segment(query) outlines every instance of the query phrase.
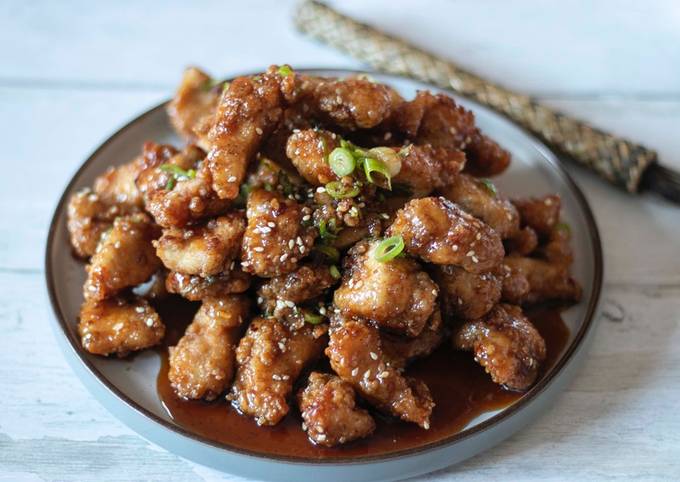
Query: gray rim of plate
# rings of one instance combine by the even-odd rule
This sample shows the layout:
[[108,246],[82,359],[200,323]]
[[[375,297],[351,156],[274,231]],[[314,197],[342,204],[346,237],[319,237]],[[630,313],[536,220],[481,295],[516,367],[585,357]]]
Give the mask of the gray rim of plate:
[[[386,461],[404,456],[410,456],[458,442],[489,429],[520,411],[546,389],[569,362],[592,327],[601,292],[603,277],[603,259],[600,235],[591,209],[582,191],[560,164],[553,152],[528,131],[510,120],[512,124],[525,132],[535,147],[552,166],[575,196],[580,208],[585,215],[585,221],[588,227],[595,264],[593,286],[584,321],[570,344],[557,362],[542,379],[515,402],[497,414],[470,428],[461,431],[441,440],[417,447],[380,455],[323,459],[268,455],[213,441],[198,435],[176,424],[169,423],[138,404],[124,394],[96,369],[87,358],[79,342],[69,335],[67,322],[62,314],[55,292],[53,274],[49,256],[52,251],[57,220],[68,200],[68,195],[79,176],[108,144],[131,128],[140,120],[165,108],[169,101],[165,101],[136,117],[123,126],[103,142],[74,173],[60,198],[50,223],[45,253],[45,272],[47,289],[52,309],[59,328],[80,361],[95,378],[131,409],[153,421],[164,428],[191,439],[214,447],[257,458],[300,464],[322,464],[339,465]],[[372,75],[371,71],[334,68],[300,68],[296,72],[364,74]],[[483,109],[487,108],[466,97],[467,101]],[[256,75],[252,72],[240,75]],[[233,80],[237,75],[225,81]],[[414,79],[401,77],[410,81]],[[388,75],[397,78],[402,76]]]

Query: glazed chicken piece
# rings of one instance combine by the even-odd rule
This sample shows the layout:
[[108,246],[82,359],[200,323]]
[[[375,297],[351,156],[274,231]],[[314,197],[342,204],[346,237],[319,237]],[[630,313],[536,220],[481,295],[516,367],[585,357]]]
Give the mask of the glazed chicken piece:
[[161,262],[156,255],[151,242],[158,236],[158,231],[148,216],[142,213],[130,215],[116,218],[110,231],[103,235],[95,253],[86,269],[88,275],[84,287],[84,295],[86,299],[100,300],[113,296],[125,288],[135,286],[148,280],[161,266]]
[[198,68],[190,67],[185,70],[178,89],[174,97],[168,105],[167,111],[171,122],[176,131],[188,141],[199,145],[207,151],[210,147],[207,137],[219,100],[223,85],[214,85],[213,79]]
[[453,99],[446,95],[420,91],[412,101],[401,103],[390,120],[396,130],[417,144],[430,144],[435,147],[465,151],[467,159],[465,170],[478,177],[489,177],[502,173],[510,164],[510,154],[489,138],[481,133],[476,126],[473,113],[458,105]]
[[294,383],[305,368],[318,359],[327,343],[326,327],[321,325],[316,326],[306,325],[298,330],[291,331],[282,323],[274,318],[256,318],[251,323],[245,335],[239,343],[236,354],[238,369],[233,387],[228,397],[241,413],[254,417],[258,425],[276,425],[289,411],[288,399],[292,392]]
[[579,300],[581,296],[581,287],[569,274],[568,267],[558,264],[554,264],[544,260],[525,257],[505,257],[503,264],[510,269],[511,276],[522,276],[526,278],[530,290],[521,300],[522,304],[533,304],[548,301],[561,301],[574,302]]
[[506,252],[508,255],[527,256],[535,251],[538,245],[538,237],[535,230],[529,226],[525,226],[517,231],[509,238],[505,240]]
[[242,265],[244,271],[267,278],[286,274],[296,269],[300,260],[309,255],[318,231],[311,226],[305,227],[302,220],[304,216],[302,206],[295,201],[284,197],[280,194],[271,192],[261,189],[256,189],[249,194],[247,204],[247,212],[248,224],[243,238]]
[[94,254],[102,234],[111,228],[113,221],[121,212],[121,208],[117,205],[107,206],[91,189],[87,188],[79,191],[70,198],[67,210],[67,228],[69,232],[71,245],[78,256],[86,258]]
[[232,264],[239,255],[246,222],[241,212],[234,212],[210,220],[206,224],[185,229],[172,228],[164,230],[162,236],[154,244],[156,252],[168,269],[190,275],[213,276],[233,269]]
[[334,375],[316,372],[311,372],[306,387],[298,393],[298,403],[303,421],[303,429],[315,444],[330,447],[340,445],[351,441],[369,436],[375,429],[376,425],[370,414],[366,410],[356,406],[355,394],[352,386]]
[[318,116],[323,121],[349,131],[360,129],[369,129],[378,125],[389,117],[392,111],[392,94],[387,86],[362,78],[356,77],[334,80],[321,79],[304,76],[300,85],[302,101],[311,108],[312,114]]
[[335,134],[324,130],[308,129],[295,132],[288,138],[286,146],[286,154],[298,171],[306,181],[315,186],[321,186],[338,179],[330,167],[328,157],[333,150],[340,145],[340,138]]
[[519,229],[519,214],[515,206],[501,195],[490,181],[475,178],[467,174],[462,174],[452,179],[451,183],[439,191],[444,197],[460,206],[463,210],[481,220],[495,230],[502,239],[512,237]]
[[470,273],[459,267],[447,265],[433,266],[431,274],[441,290],[441,301],[444,312],[448,319],[459,319],[468,320],[480,318],[490,311],[499,301],[501,297],[502,280],[493,273]]
[[168,377],[175,392],[180,398],[214,400],[230,386],[235,370],[235,350],[242,331],[242,326],[248,317],[250,303],[247,297],[239,295],[228,295],[220,298],[205,298],[185,333],[176,346],[169,348],[169,368]]
[[551,231],[545,244],[538,249],[537,255],[556,265],[567,267],[571,265],[573,261],[573,253],[570,241],[570,229],[567,224],[559,223]]
[[[509,265],[504,262],[499,269],[499,274],[502,283],[501,300],[508,303],[516,305],[521,305],[526,299],[531,287],[526,275],[521,271],[517,269],[512,269]],[[505,259],[509,259],[512,257],[508,257]]]
[[258,290],[258,302],[263,312],[272,314],[277,319],[283,321],[291,328],[300,328],[305,324],[304,312],[297,306],[319,297],[329,288],[335,284],[336,280],[332,275],[327,265],[305,265],[286,275],[281,275],[267,280]]
[[182,273],[173,271],[169,272],[165,280],[165,286],[168,292],[178,294],[191,301],[199,301],[209,297],[212,298],[221,298],[231,294],[236,294],[245,292],[250,286],[251,282],[251,276],[236,268],[215,276],[202,277],[197,275],[189,275]]
[[442,197],[429,197],[410,201],[398,211],[393,223],[387,230],[387,236],[399,235],[403,238],[407,252],[430,263],[460,266],[469,272],[478,273],[488,272],[499,265],[504,255],[504,249],[499,235],[489,226],[465,212],[452,202]]
[[544,340],[517,305],[499,304],[482,319],[466,322],[454,336],[454,344],[456,348],[473,352],[476,360],[491,376],[494,382],[515,390],[527,390],[536,379],[540,365],[546,358],[546,348]]
[[535,230],[539,236],[549,236],[553,229],[559,221],[559,217],[561,206],[561,201],[559,195],[549,195],[541,197],[520,199],[515,199],[512,201],[520,213],[522,224],[530,227]]
[[428,356],[440,345],[446,336],[446,332],[439,309],[435,309],[427,324],[418,336],[412,338],[385,332],[380,332],[381,344],[386,362],[392,367],[396,369],[403,369],[414,360]]
[[441,188],[451,183],[463,168],[466,161],[465,155],[463,151],[453,149],[451,150],[433,147],[429,145],[417,145],[411,144],[398,151],[401,159],[400,169],[393,179],[393,183],[406,185],[418,196],[424,196],[430,194],[433,190]]
[[434,310],[438,288],[415,260],[403,257],[384,262],[376,261],[376,251],[379,241],[362,241],[350,249],[343,264],[344,274],[341,286],[335,291],[334,302],[338,309],[347,317],[356,316],[373,320],[387,330],[413,337],[419,335]]
[[131,301],[118,297],[114,297],[103,300],[86,299],[81,308],[78,332],[84,349],[93,354],[102,355],[108,355],[115,354],[121,358],[132,352],[155,346],[160,343],[165,333],[165,327],[156,312],[144,298],[136,298]]
[[330,341],[326,353],[330,360],[331,366],[341,379],[350,384],[369,403],[379,409],[403,420],[415,423],[429,430],[431,413],[434,406],[428,387],[421,381],[403,376],[398,369],[390,366],[382,350],[379,330],[365,321],[354,319],[345,319],[335,323],[330,332]]
[[187,145],[180,151],[169,145],[146,142],[143,147],[142,155],[146,162],[146,168],[140,172],[135,181],[136,187],[142,195],[145,205],[150,202],[154,194],[160,191],[168,191],[170,186],[185,180],[184,178],[178,179],[168,169],[179,168],[178,172],[193,169],[205,156],[205,151],[193,144]]
[[285,77],[278,73],[275,67],[271,67],[265,74],[251,77],[240,77],[233,80],[223,94],[219,102],[214,119],[214,123],[208,134],[208,139],[211,147],[207,159],[209,169],[212,176],[212,185],[214,190],[221,199],[233,199],[238,196],[240,186],[245,177],[248,166],[263,142],[277,126],[282,118],[284,107],[294,94],[295,76],[292,72]]

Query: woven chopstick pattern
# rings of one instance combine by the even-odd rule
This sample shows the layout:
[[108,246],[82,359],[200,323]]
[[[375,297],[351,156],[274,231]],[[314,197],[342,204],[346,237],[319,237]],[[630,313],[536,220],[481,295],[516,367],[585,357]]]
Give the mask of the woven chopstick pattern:
[[631,192],[638,191],[642,175],[646,168],[658,158],[655,151],[592,127],[585,123],[546,107],[527,96],[512,92],[466,71],[447,61],[341,14],[318,1],[305,1],[299,7],[295,16],[295,23],[298,29],[321,41],[344,51],[383,72],[406,76],[452,90],[500,112],[532,132],[554,147],[593,170],[612,183]]

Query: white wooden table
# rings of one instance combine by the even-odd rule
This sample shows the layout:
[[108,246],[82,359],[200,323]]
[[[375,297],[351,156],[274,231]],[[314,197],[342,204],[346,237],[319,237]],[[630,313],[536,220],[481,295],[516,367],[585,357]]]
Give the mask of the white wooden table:
[[[121,424],[92,399],[68,368],[56,346],[49,326],[43,276],[43,250],[48,222],[62,188],[85,157],[116,128],[135,115],[169,96],[185,64],[196,63],[220,76],[258,69],[273,62],[288,62],[297,67],[314,66],[360,67],[355,61],[296,34],[288,18],[293,4],[287,1],[219,2],[96,2],[77,0],[64,2],[3,0],[0,4],[0,318],[0,481],[129,481],[234,481],[238,479],[198,466],[150,444]],[[680,479],[680,209],[652,196],[636,198],[616,191],[578,168],[569,167],[593,206],[602,233],[606,263],[606,282],[601,319],[589,358],[576,380],[551,410],[522,432],[493,449],[458,466],[429,476],[428,480],[470,479]],[[679,2],[563,1],[474,2],[462,1],[356,1],[340,2],[344,10],[456,60],[478,72],[606,128],[657,148],[665,162],[680,169],[680,6]]]

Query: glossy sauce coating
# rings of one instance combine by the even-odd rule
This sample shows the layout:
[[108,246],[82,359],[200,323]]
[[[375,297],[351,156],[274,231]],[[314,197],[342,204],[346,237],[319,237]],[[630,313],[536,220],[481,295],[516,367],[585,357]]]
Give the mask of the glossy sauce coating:
[[[301,427],[300,413],[294,408],[278,425],[271,427],[259,427],[253,419],[241,415],[221,398],[217,402],[185,401],[176,398],[167,377],[168,366],[166,349],[162,351],[162,363],[157,382],[158,393],[164,407],[177,424],[194,433],[214,441],[241,449],[270,455],[311,458],[341,458],[379,455],[417,447],[444,439],[460,431],[473,419],[482,413],[506,407],[521,397],[521,393],[506,390],[492,382],[490,378],[468,353],[452,350],[446,342],[433,355],[414,363],[406,373],[422,380],[428,385],[437,404],[432,414],[431,429],[424,430],[415,425],[374,414],[378,427],[371,437],[334,448],[311,445]],[[539,379],[553,366],[563,351],[569,338],[569,331],[556,308],[534,308],[526,314],[545,339],[548,357],[542,367]],[[175,343],[177,334],[183,332],[183,326],[175,326],[170,319],[165,343],[171,345]],[[327,370],[324,366],[316,368]]]

